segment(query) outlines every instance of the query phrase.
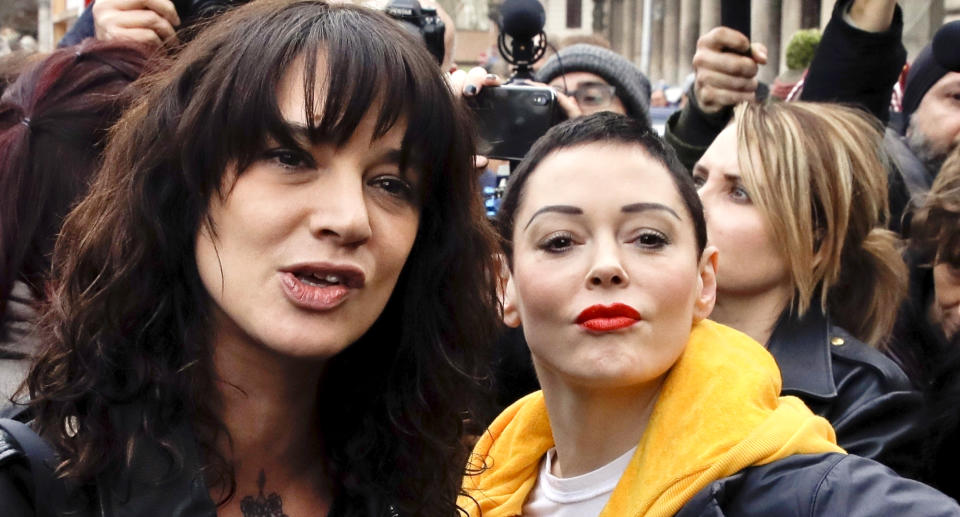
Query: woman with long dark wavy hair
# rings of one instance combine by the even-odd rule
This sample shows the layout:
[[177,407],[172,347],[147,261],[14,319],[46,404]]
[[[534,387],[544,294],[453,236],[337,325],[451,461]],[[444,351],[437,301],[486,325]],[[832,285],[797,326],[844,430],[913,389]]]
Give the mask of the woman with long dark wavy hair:
[[204,30],[160,72],[142,80],[143,96],[115,126],[103,168],[90,193],[68,217],[53,258],[59,278],[53,304],[41,322],[46,349],[28,377],[34,427],[60,454],[58,472],[76,491],[72,504],[114,515],[453,515],[466,457],[462,426],[482,388],[484,353],[496,320],[492,238],[484,219],[472,168],[473,140],[465,115],[425,47],[384,15],[364,8],[307,0],[265,0],[239,7]]

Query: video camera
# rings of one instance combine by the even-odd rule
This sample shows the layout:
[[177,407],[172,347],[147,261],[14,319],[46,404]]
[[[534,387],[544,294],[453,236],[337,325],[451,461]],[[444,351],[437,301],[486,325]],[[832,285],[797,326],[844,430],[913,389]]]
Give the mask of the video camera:
[[545,14],[543,7],[538,0],[506,0],[501,6],[500,11],[498,47],[503,58],[513,66],[513,73],[505,85],[499,87],[485,88],[469,102],[477,117],[480,133],[486,147],[482,152],[492,158],[519,161],[524,157],[531,145],[551,127],[565,118],[564,112],[558,106],[556,93],[552,88],[532,85],[533,75],[532,64],[543,57],[547,44],[544,32]]
[[[496,159],[509,160],[513,165],[524,157],[534,142],[551,127],[565,119],[566,115],[557,103],[557,94],[552,88],[531,84],[534,78],[532,64],[542,58],[548,44],[544,33],[545,13],[539,0],[507,0],[500,6],[498,48],[505,61],[513,65],[513,74],[503,86],[485,88],[468,101],[476,117],[483,143],[481,153]],[[484,193],[488,215],[495,215],[508,174],[498,173],[496,187],[486,187]]]
[[424,40],[428,49],[436,59],[439,65],[443,63],[445,55],[444,37],[446,28],[444,23],[439,16],[435,8],[422,7],[417,0],[391,0],[384,10],[387,15],[401,22],[401,26]]

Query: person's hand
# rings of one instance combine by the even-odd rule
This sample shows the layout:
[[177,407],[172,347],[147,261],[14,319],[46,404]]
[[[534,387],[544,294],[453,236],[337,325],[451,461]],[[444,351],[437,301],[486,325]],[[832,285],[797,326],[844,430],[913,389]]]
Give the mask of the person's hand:
[[706,113],[716,113],[728,106],[732,106],[742,101],[754,99],[758,83],[757,76],[759,65],[767,63],[767,48],[759,43],[751,43],[742,33],[726,27],[716,27],[698,39],[696,52],[693,59],[693,65],[696,76],[694,83],[694,94],[702,111]]
[[[574,97],[566,94],[558,90],[554,89],[556,93],[558,105],[563,109],[568,119],[572,119],[585,115]],[[551,88],[548,84],[533,82],[534,85],[549,88]]]
[[476,95],[485,87],[498,86],[502,84],[501,78],[494,74],[489,74],[483,67],[475,67],[467,71],[457,69],[449,77],[449,83],[454,93],[463,97],[472,97]]
[[175,36],[175,27],[180,26],[180,20],[172,0],[97,0],[92,8],[96,38],[104,41],[109,40],[124,39],[158,46],[165,41]]
[[[457,70],[450,74],[448,81],[453,92],[461,97],[472,97],[478,94],[483,87],[499,86],[502,82],[499,76],[487,73],[485,69],[481,67],[474,67],[469,71]],[[483,173],[488,165],[488,161],[487,157],[480,155],[474,155],[474,166],[478,175]]]

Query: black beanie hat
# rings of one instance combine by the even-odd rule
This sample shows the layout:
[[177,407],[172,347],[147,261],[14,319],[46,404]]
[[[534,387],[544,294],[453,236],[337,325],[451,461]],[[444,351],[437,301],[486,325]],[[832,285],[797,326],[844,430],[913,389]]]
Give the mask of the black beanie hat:
[[922,99],[932,86],[950,71],[960,71],[960,21],[954,21],[944,25],[938,30],[933,39],[920,53],[914,61],[910,68],[902,101],[903,125],[901,133],[905,133],[910,117],[919,105]]
[[586,44],[575,44],[560,50],[558,54],[551,57],[536,74],[536,80],[546,83],[563,74],[571,72],[589,72],[599,76],[616,88],[616,95],[624,104],[630,116],[649,125],[648,111],[651,92],[649,80],[635,65],[615,52],[598,46]]

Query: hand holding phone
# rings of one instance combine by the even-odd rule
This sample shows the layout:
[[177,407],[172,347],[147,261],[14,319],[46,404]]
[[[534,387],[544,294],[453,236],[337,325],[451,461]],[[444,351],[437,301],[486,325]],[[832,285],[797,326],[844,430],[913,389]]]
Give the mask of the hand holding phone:
[[728,106],[732,106],[742,101],[754,99],[758,84],[757,75],[760,65],[767,63],[767,49],[763,44],[750,42],[746,36],[738,31],[727,27],[716,27],[698,39],[696,52],[693,59],[693,66],[696,78],[694,82],[694,94],[701,109],[706,113],[716,113]]
[[501,86],[486,88],[467,100],[475,114],[483,142],[482,153],[493,158],[508,160],[521,160],[535,141],[551,127],[566,118],[563,109],[559,106],[557,92],[550,87],[526,84],[508,84]]

